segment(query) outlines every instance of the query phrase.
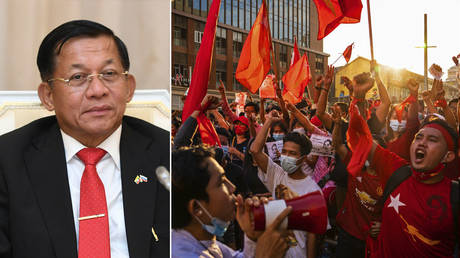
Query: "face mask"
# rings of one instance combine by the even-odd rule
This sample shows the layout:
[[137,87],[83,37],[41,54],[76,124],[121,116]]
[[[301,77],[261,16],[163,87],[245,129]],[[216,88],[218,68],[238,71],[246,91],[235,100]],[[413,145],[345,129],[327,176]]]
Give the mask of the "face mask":
[[280,164],[284,171],[285,171],[289,174],[291,174],[295,172],[300,166],[300,164],[297,164],[298,159],[284,155],[281,155],[280,160]]
[[247,129],[245,126],[240,125],[236,125],[235,128],[235,133],[238,135],[242,135],[246,133]]
[[198,204],[201,208],[211,219],[211,225],[204,224],[199,218],[194,215],[194,216],[199,222],[202,226],[204,230],[205,230],[209,233],[218,237],[223,237],[223,236],[227,230],[227,229],[230,224],[230,222],[226,222],[219,219],[215,217],[212,217],[208,211],[197,201]]
[[392,120],[394,119],[390,120],[390,127],[393,131],[398,132],[399,132],[403,131],[406,127],[406,120],[402,120],[401,122],[398,122],[398,120]]
[[284,136],[284,134],[272,134],[272,136],[276,142],[277,141],[283,140]]
[[291,131],[296,132],[300,134],[304,134],[305,136],[305,129],[301,127],[300,128],[296,128]]
[[221,148],[223,150],[224,156],[223,154],[224,158],[226,156],[228,156],[228,148],[230,148],[226,145],[222,145]]
[[422,113],[418,113],[418,117],[419,121],[422,121],[424,118],[424,114]]

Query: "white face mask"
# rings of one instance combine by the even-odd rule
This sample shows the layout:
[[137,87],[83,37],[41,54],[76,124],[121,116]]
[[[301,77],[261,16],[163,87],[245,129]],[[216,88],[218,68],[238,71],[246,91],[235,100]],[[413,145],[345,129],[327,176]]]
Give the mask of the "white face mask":
[[300,134],[304,134],[305,136],[305,129],[301,127],[297,128],[295,128],[291,131],[299,133]]
[[407,120],[403,120],[400,122],[397,120],[392,120],[394,119],[390,120],[390,124],[389,124],[391,129],[396,132],[402,132],[406,127]]
[[281,155],[280,160],[280,164],[284,171],[285,171],[289,174],[291,174],[295,172],[299,168],[301,164],[297,164],[297,163],[300,158],[298,159],[284,155]]

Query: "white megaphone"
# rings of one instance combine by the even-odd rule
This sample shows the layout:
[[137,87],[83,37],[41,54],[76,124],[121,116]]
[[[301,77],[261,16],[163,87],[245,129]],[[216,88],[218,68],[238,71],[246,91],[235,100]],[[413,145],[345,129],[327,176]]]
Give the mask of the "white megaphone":
[[311,193],[288,200],[279,200],[269,201],[267,204],[254,207],[253,210],[255,229],[260,231],[265,230],[286,207],[291,206],[292,210],[289,216],[281,223],[281,228],[286,229],[300,230],[318,234],[325,234],[327,227],[327,215],[328,217],[326,202],[321,192],[319,190]]

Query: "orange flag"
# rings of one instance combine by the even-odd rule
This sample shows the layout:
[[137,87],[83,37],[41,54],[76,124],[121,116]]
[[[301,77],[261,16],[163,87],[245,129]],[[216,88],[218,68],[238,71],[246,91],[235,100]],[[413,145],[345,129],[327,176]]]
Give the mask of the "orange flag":
[[273,74],[268,74],[263,82],[261,88],[260,86],[259,94],[260,98],[273,99],[276,97],[276,93],[274,83],[275,79],[275,75]]
[[270,68],[270,57],[271,41],[268,17],[268,13],[265,1],[263,1],[255,21],[250,31],[242,49],[237,69],[235,75],[236,79],[253,94],[258,90]]
[[343,53],[343,55],[347,63],[348,63],[351,57],[352,51],[353,43],[351,44],[347,47]]
[[317,39],[319,40],[325,37],[341,24],[344,23],[358,23],[360,22],[362,6],[361,0],[313,0],[317,8],[319,26]]
[[294,46],[292,55],[291,60],[290,67],[291,67],[300,59],[300,55],[297,44],[297,39],[295,36],[294,42]]
[[284,84],[283,95],[283,99],[290,101],[293,104],[299,103],[302,99],[303,94],[306,86],[311,79],[310,69],[307,56],[304,53],[303,57],[296,62],[283,77],[282,80]]

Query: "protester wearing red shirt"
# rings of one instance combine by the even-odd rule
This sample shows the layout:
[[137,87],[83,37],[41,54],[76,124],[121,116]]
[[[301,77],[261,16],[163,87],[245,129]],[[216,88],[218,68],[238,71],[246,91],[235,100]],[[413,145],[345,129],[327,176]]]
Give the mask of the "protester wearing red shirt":
[[[425,120],[410,147],[410,168],[412,175],[395,187],[384,203],[382,211],[382,220],[381,231],[377,240],[377,247],[370,257],[453,257],[455,242],[455,235],[459,228],[454,229],[454,219],[450,197],[452,185],[451,181],[443,175],[446,173],[445,164],[453,161],[457,152],[458,135],[444,120],[433,118]],[[381,179],[382,185],[386,185],[391,175],[401,167],[408,163],[393,153],[380,147],[374,141],[369,157],[371,164]]]

